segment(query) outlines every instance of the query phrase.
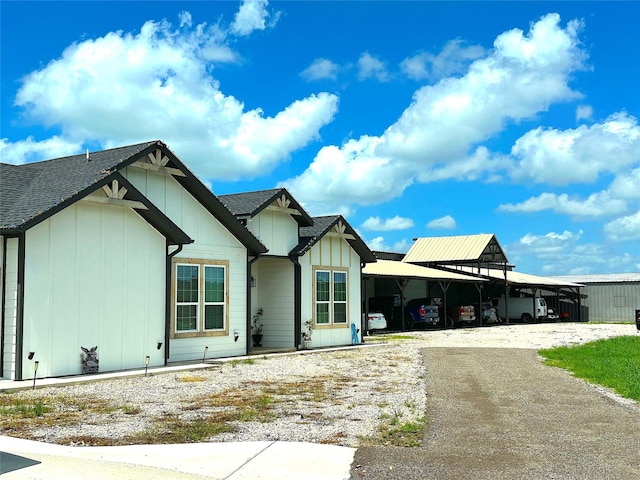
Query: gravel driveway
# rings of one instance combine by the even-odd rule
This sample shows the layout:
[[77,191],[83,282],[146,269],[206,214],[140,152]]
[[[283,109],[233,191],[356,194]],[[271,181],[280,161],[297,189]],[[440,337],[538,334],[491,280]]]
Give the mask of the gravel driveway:
[[[499,478],[538,479],[640,479],[640,405],[626,401],[573,377],[566,371],[542,365],[532,344],[539,343],[535,348],[591,340],[591,336],[611,336],[614,326],[556,325],[517,326],[493,328],[473,334],[441,332],[441,338],[432,338],[433,347],[423,349],[427,378],[427,427],[421,448],[362,447],[357,450],[351,472],[351,479],[495,479]],[[509,329],[520,329],[510,343],[529,348],[494,348],[495,340]],[[466,335],[484,348],[461,348],[453,346]],[[528,328],[539,334],[524,340]],[[627,327],[626,334],[635,334],[635,328]]]

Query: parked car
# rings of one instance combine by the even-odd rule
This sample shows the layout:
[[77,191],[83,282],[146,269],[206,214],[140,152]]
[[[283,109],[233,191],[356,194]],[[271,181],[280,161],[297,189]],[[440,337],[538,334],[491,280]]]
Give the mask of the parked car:
[[553,309],[549,308],[547,310],[547,319],[554,322],[559,321],[560,317]]
[[464,324],[473,324],[476,322],[475,307],[472,305],[453,305],[447,307],[447,319],[449,324],[454,326],[458,326]]
[[409,330],[419,326],[438,325],[440,321],[439,307],[429,298],[417,298],[409,301],[405,307],[405,316]]
[[501,322],[500,317],[499,319],[497,308],[490,302],[483,302],[480,306],[480,325],[496,324]]
[[371,311],[368,315],[367,331],[368,333],[373,330],[382,330],[387,328],[387,322],[384,314],[380,313],[371,313]]

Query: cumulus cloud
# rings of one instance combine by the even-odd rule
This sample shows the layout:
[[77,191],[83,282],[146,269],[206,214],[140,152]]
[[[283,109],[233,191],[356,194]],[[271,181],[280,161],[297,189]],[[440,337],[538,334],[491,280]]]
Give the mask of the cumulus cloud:
[[612,197],[608,191],[602,191],[590,195],[585,199],[571,197],[566,194],[557,194],[545,192],[536,197],[532,197],[521,203],[515,204],[503,204],[498,207],[498,211],[511,212],[538,212],[548,210],[561,214],[569,215],[573,217],[582,219],[606,217],[624,212],[628,206],[625,201]]
[[576,109],[576,121],[585,120],[591,120],[593,115],[593,108],[589,105],[579,105]]
[[625,272],[636,271],[636,266],[640,260],[638,253],[613,253],[606,244],[583,243],[583,231],[571,232],[566,230],[561,233],[552,232],[542,235],[528,234],[522,237],[517,241],[504,246],[510,262],[518,265],[518,270],[526,272],[528,268],[532,267],[546,275],[588,274],[602,271],[617,272]]
[[277,22],[278,14],[272,16],[271,23],[267,23],[271,14],[267,11],[268,0],[244,0],[237,13],[230,27],[231,32],[240,36],[245,36],[249,35],[256,30],[263,30],[269,26],[273,26]]
[[426,225],[427,228],[432,229],[456,229],[456,222],[454,218],[449,215],[445,215],[447,216],[442,217],[429,221]]
[[406,253],[410,247],[410,243],[405,238],[391,245],[388,245],[385,240],[383,236],[378,236],[373,239],[366,242],[369,248],[374,251],[380,251],[398,253]]
[[330,79],[335,80],[340,69],[339,65],[326,58],[320,58],[313,61],[312,64],[300,73],[303,78],[309,81],[324,79]]
[[462,73],[472,61],[482,57],[485,53],[484,48],[478,45],[468,45],[460,39],[449,41],[442,50],[437,54],[433,54],[428,52],[421,52],[411,57],[405,58],[400,65],[402,72],[414,80],[435,79],[439,79],[448,76]]
[[374,231],[385,231],[402,230],[414,227],[413,220],[395,215],[397,216],[383,220],[379,217],[370,217],[362,224],[361,228]]
[[617,173],[640,162],[640,128],[636,118],[623,112],[610,115],[603,123],[597,123],[590,126],[582,125],[575,129],[561,130],[539,127],[528,132],[517,140],[511,150],[511,156],[514,162],[512,173],[513,177],[520,180],[527,179],[536,183],[547,183],[557,185],[564,185],[577,182],[590,183],[596,180],[602,172]]
[[381,82],[389,81],[390,78],[385,63],[376,57],[373,56],[367,52],[364,52],[359,58],[357,63],[359,80],[365,80],[370,78],[374,78]]
[[378,136],[366,135],[339,145],[325,146],[320,150],[307,170],[298,176],[283,182],[297,198],[310,199],[337,204],[346,202],[364,205],[383,202],[400,195],[411,183],[451,178],[481,178],[505,166],[506,160],[490,155],[486,148],[474,146],[501,131],[507,122],[531,118],[554,103],[570,101],[581,96],[568,85],[572,73],[584,67],[585,53],[581,50],[578,33],[582,26],[581,21],[570,21],[563,29],[558,14],[549,14],[532,24],[527,34],[516,28],[497,36],[492,51],[471,63],[466,74],[458,78],[445,78],[435,84],[422,87],[414,93],[413,100],[397,121]]
[[[223,92],[219,83],[211,75],[215,62],[236,61],[236,56],[225,41],[228,33],[221,24],[211,25],[201,24],[191,28],[191,16],[181,13],[180,28],[174,29],[169,22],[146,22],[138,33],[113,32],[69,46],[59,58],[26,76],[15,100],[16,105],[23,108],[25,117],[48,127],[59,127],[62,132],[58,142],[75,145],[85,142],[97,143],[107,148],[118,145],[161,138],[201,177],[224,179],[250,178],[269,172],[293,153],[319,137],[319,130],[333,119],[338,107],[338,97],[332,94],[319,93],[293,102],[272,116],[266,116],[259,107],[248,111],[241,101]],[[247,31],[253,14],[263,11],[266,2],[244,2],[235,21],[235,30]],[[5,150],[17,155],[4,161],[23,162],[26,154],[19,155],[28,145],[23,142],[15,145],[4,143]],[[53,149],[46,154],[50,159]]]
[[640,240],[640,211],[639,211],[631,215],[618,218],[604,225],[604,231],[608,239],[617,242],[636,240]]
[[33,136],[29,136],[27,139],[16,142],[9,142],[7,138],[0,139],[0,157],[4,163],[17,164],[21,164],[39,160],[43,158],[54,158],[78,154],[82,153],[82,143],[69,141],[59,136],[55,136],[45,140],[39,141],[35,140]]

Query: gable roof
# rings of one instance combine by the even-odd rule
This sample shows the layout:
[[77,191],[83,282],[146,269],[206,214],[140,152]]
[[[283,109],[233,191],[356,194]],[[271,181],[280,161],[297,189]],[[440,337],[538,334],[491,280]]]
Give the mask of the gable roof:
[[465,265],[490,264],[509,264],[505,253],[494,234],[479,234],[477,235],[417,238],[403,259],[403,262],[427,265],[448,264]]
[[77,201],[106,183],[112,175],[135,162],[146,158],[160,149],[162,156],[168,158],[167,166],[181,171],[185,175],[173,177],[216,218],[252,253],[263,253],[267,251],[263,244],[251,234],[219,200],[168,148],[163,142],[156,140],[137,144],[83,154],[16,166],[1,163],[0,180],[0,233],[14,233],[24,231]]
[[346,240],[354,250],[360,257],[362,262],[367,263],[376,262],[375,256],[365,243],[356,232],[341,215],[313,217],[313,226],[300,228],[299,239],[299,243],[290,253],[291,255],[302,256],[312,248],[316,243],[337,226],[342,232],[335,233],[343,233],[347,235]]
[[222,195],[218,196],[222,203],[237,217],[254,217],[278,200],[282,200],[282,203],[287,205],[287,207],[298,212],[296,213],[292,212],[292,216],[300,226],[309,226],[313,225],[313,220],[302,207],[285,188],[273,189]]

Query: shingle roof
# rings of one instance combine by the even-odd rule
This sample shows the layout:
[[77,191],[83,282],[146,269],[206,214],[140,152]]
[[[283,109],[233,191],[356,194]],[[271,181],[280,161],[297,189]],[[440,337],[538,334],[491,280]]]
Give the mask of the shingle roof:
[[156,140],[147,142],[89,153],[89,159],[83,154],[16,166],[0,163],[0,233],[14,233],[28,229],[96,189],[99,183],[119,170],[159,148],[169,159],[168,165],[181,170],[186,176],[173,177],[215,217],[253,254],[267,252],[266,247],[246,229],[222,203],[171,151],[162,141]]
[[327,216],[313,217],[313,226],[300,228],[299,239],[299,243],[290,253],[297,256],[302,256],[308,251],[340,221],[346,226],[345,232],[356,237],[347,241],[360,257],[363,262],[368,263],[375,262],[376,259],[373,253],[355,231],[341,215],[333,215]]
[[313,224],[313,220],[311,218],[302,207],[285,188],[264,190],[221,195],[217,196],[221,201],[236,217],[247,216],[255,216],[277,199],[284,195],[290,202],[290,207],[299,211],[300,215],[293,216],[300,226],[309,226]]
[[139,144],[90,153],[88,162],[85,154],[66,157],[40,162],[21,165],[0,164],[0,230],[17,228],[45,213],[108,176],[116,169],[117,165],[157,142],[147,142]]

